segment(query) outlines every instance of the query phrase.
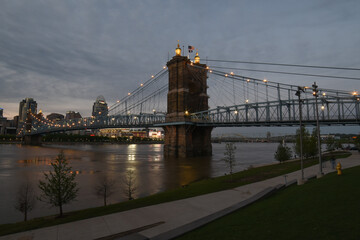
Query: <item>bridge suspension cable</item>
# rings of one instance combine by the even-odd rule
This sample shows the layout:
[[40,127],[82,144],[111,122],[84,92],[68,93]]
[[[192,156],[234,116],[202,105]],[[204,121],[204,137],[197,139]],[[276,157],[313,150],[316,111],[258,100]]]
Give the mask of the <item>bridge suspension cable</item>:
[[[238,75],[233,72],[226,72],[207,67],[209,77],[208,82],[209,87],[208,91],[210,95],[209,103],[211,108],[222,106],[226,106],[249,103],[255,103],[277,101],[296,101],[295,93],[300,86],[304,91],[304,96],[312,96],[313,92],[312,87],[294,85],[294,84],[281,83],[270,81],[266,79],[260,79]],[[358,93],[334,89],[320,88],[318,90],[324,102],[327,97],[340,98],[338,97],[353,99],[354,97],[358,97]],[[193,67],[198,68],[204,68],[200,66],[189,64]],[[234,103],[235,98],[238,102]]]
[[242,68],[230,67],[212,66],[210,67],[213,69],[224,69],[235,70],[246,71],[259,72],[272,73],[281,74],[292,75],[305,76],[312,77],[331,78],[349,80],[360,80],[360,78],[352,77],[339,76],[325,75],[314,74],[300,73],[291,72],[275,71],[266,70],[250,69]]
[[166,90],[168,85],[166,76],[167,76],[168,71],[165,66],[163,69],[149,79],[143,83],[133,91],[128,93],[128,95],[119,100],[113,105],[109,109],[109,115],[114,115],[134,113],[151,113],[164,111],[166,107],[162,106],[160,107],[163,103],[163,99],[161,102],[160,100],[163,96]]
[[326,66],[307,65],[293,64],[276,63],[264,62],[257,62],[245,61],[227,60],[220,60],[210,59],[206,59],[207,61],[218,62],[237,63],[253,64],[260,65],[268,65],[279,66],[292,67],[311,68],[327,69],[338,70],[343,70],[360,71],[360,68],[352,68],[344,67]]

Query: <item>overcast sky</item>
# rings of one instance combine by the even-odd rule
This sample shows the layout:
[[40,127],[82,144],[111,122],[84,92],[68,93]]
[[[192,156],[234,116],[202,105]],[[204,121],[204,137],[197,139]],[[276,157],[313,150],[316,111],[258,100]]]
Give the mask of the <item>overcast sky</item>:
[[[360,1],[316,0],[295,0],[271,1],[265,0],[203,1],[187,0],[177,1],[153,0],[149,1],[93,0],[0,0],[0,107],[4,108],[4,116],[11,118],[18,113],[19,102],[26,97],[33,97],[46,115],[52,112],[64,113],[69,110],[79,111],[83,116],[90,116],[92,105],[98,95],[103,95],[109,104],[113,103],[164,66],[168,59],[168,53],[172,58],[178,39],[183,46],[192,45],[199,49],[201,58],[269,62],[312,65],[352,67],[360,68]],[[258,74],[248,72],[247,76],[258,77],[265,77],[270,80],[309,85],[315,80],[323,87],[351,90],[360,90],[360,81],[332,79],[320,79],[274,75]],[[322,70],[319,74],[359,77],[359,72]],[[265,68],[260,66],[243,66],[249,68]],[[308,68],[299,70],[308,73]]]

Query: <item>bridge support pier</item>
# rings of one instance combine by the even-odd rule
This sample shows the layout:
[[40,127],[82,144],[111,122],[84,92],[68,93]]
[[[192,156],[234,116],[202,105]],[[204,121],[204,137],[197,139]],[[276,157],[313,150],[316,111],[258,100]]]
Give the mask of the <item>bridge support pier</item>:
[[208,110],[207,79],[207,70],[205,64],[200,64],[200,58],[197,53],[193,64],[188,57],[181,56],[181,50],[179,44],[176,50],[176,55],[167,64],[169,75],[169,88],[167,106],[166,124],[163,126],[165,133],[164,155],[178,157],[205,156],[212,154],[211,135],[212,127],[198,126],[191,120],[191,113]]
[[41,145],[42,141],[42,136],[40,135],[25,135],[23,139],[23,144],[28,145]]
[[208,156],[212,155],[211,135],[212,127],[201,127],[190,125],[184,124],[186,125],[178,125],[166,126],[164,127],[165,135],[164,155],[167,156],[185,158],[185,157],[200,156]]

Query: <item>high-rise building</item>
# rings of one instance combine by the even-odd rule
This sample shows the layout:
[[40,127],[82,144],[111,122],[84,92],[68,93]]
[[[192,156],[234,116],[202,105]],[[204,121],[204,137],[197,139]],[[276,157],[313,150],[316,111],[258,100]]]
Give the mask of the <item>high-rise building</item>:
[[0,108],[0,119],[3,118],[3,108]]
[[26,121],[28,111],[31,111],[31,113],[36,114],[37,112],[37,105],[36,100],[35,102],[33,98],[26,98],[20,102],[19,109],[19,123],[22,123]]
[[70,111],[66,112],[65,120],[73,119],[82,118],[81,114],[78,112],[73,111]]
[[96,117],[99,116],[107,116],[108,114],[108,106],[106,102],[104,97],[100,95],[100,97],[99,95],[93,105],[92,114],[92,116]]

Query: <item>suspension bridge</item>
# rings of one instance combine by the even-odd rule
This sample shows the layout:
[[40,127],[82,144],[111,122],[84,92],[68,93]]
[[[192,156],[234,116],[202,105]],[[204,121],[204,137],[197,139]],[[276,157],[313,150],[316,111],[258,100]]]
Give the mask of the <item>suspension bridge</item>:
[[159,72],[140,84],[134,91],[130,92],[110,107],[108,116],[98,117],[91,117],[53,122],[45,118],[40,114],[28,112],[28,119],[18,133],[19,136],[37,136],[50,133],[76,130],[110,128],[139,128],[162,127],[165,131],[165,154],[180,156],[203,155],[211,154],[211,130],[215,127],[264,126],[290,126],[299,125],[300,115],[304,124],[316,124],[317,119],[322,125],[358,125],[360,121],[360,98],[357,91],[320,88],[315,83],[311,86],[300,86],[244,76],[236,73],[223,71],[224,68],[201,64],[197,53],[193,62],[187,56],[181,56],[181,50],[178,45],[175,55]]

